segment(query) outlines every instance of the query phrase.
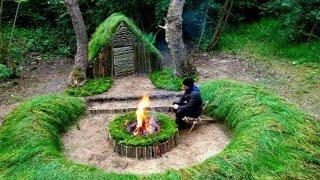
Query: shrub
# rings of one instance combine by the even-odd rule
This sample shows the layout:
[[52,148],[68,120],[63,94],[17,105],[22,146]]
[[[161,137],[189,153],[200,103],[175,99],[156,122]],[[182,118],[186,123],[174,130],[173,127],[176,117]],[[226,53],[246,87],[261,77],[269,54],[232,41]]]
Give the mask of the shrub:
[[102,78],[92,79],[91,79],[86,82],[85,85],[78,87],[70,87],[64,92],[69,95],[78,97],[89,96],[100,94],[107,91],[111,88],[113,82],[111,78],[107,77]]
[[[72,44],[75,43],[75,38],[70,36],[68,30],[64,30],[62,36],[61,33],[62,31],[53,27],[47,26],[42,27],[32,28],[31,27],[27,28],[17,27],[14,29],[12,42],[11,47],[8,51],[10,58],[14,60],[18,64],[25,63],[29,61],[40,60],[49,60],[53,58],[60,57],[72,57],[72,53],[75,52],[75,46]],[[5,25],[3,29],[3,33],[4,39],[8,43],[11,31],[11,26]]]
[[[182,78],[178,77],[173,74],[173,69],[170,68],[166,68],[160,71],[156,71],[150,74],[150,79],[155,86],[160,89],[163,89],[171,91],[178,91],[182,90],[182,83],[184,78]],[[199,78],[196,76],[192,77],[196,80]]]
[[298,44],[290,43],[286,36],[286,30],[281,28],[281,21],[279,20],[268,18],[263,18],[258,22],[247,24],[243,24],[240,26],[235,26],[228,29],[222,36],[220,41],[218,45],[218,49],[229,53],[235,53],[238,55],[242,55],[264,60],[264,59],[268,59],[287,60],[297,63],[320,63],[320,41],[315,40],[309,43],[302,43]]
[[266,4],[267,9],[272,11],[274,9],[278,9],[276,15],[280,16],[282,26],[281,28],[286,30],[286,34],[283,34],[292,40],[298,42],[305,41],[313,39],[319,39],[320,27],[319,25],[320,21],[320,0],[287,0],[285,1],[271,1]]
[[5,65],[1,64],[0,65],[0,80],[4,80],[10,77],[10,75],[11,77],[13,73],[12,69],[6,67]]

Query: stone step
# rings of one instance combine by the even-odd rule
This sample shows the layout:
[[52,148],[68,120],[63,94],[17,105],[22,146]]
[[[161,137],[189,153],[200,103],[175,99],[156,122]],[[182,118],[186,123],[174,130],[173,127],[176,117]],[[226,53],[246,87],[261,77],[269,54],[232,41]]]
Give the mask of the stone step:
[[[111,101],[123,101],[134,100],[138,100],[142,99],[142,96],[107,96],[106,94],[102,94],[100,95],[99,95],[87,97],[85,99],[87,103],[99,102],[101,103]],[[183,94],[183,92],[164,92],[166,93],[161,93],[153,94],[149,95],[150,100],[162,99],[177,98],[181,97]]]
[[[133,107],[114,108],[88,108],[87,111],[90,115],[107,114],[125,113],[128,112],[134,111],[138,108],[135,106],[136,107],[131,106]],[[173,112],[173,110],[171,106],[149,106],[151,107],[147,109],[150,111],[152,111],[164,113],[169,113]]]

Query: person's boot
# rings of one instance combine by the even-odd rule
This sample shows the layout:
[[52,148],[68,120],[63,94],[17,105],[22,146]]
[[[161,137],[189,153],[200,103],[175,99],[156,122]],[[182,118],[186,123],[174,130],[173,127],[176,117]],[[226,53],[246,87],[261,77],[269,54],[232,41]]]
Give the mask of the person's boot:
[[181,130],[187,129],[191,127],[190,126],[184,122],[182,121],[176,121],[178,126],[178,129]]

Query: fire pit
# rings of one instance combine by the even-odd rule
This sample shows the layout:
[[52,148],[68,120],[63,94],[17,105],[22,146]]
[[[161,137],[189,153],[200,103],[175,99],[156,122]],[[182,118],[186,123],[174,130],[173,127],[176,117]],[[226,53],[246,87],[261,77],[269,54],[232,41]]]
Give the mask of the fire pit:
[[148,111],[149,103],[149,98],[145,95],[142,100],[139,104],[138,108],[136,112],[130,112],[114,119],[109,126],[109,143],[112,144],[114,151],[123,156],[135,158],[149,158],[158,157],[169,151],[176,146],[176,135],[178,131],[176,124],[173,119],[161,113],[153,112]]

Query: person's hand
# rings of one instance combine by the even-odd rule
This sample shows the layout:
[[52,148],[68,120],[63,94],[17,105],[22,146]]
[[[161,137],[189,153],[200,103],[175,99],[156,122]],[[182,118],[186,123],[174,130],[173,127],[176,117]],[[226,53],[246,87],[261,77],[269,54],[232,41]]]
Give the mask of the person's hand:
[[178,104],[174,104],[172,107],[174,108],[172,109],[176,109],[175,110],[179,108],[179,105]]

